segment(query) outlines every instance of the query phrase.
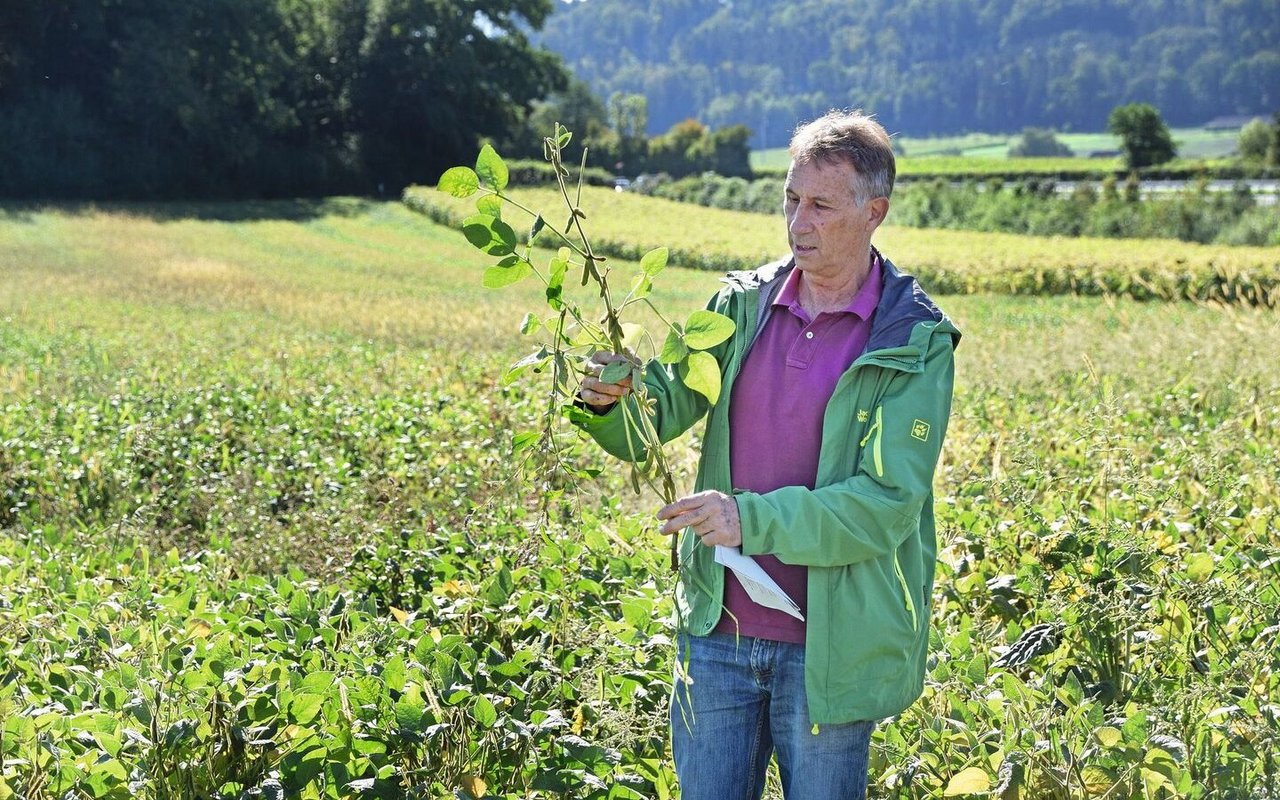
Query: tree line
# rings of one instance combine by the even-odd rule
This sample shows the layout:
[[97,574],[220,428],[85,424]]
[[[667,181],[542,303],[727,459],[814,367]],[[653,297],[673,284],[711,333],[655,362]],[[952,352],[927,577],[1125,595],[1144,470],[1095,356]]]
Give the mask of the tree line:
[[554,0],[203,0],[194,4],[161,0],[0,0],[0,196],[105,198],[250,197],[392,192],[413,181],[432,181],[448,166],[474,156],[479,137],[505,137],[522,124],[531,102],[566,86],[569,75],[556,56],[531,44],[526,33],[544,24]]
[[1221,115],[1267,116],[1280,107],[1280,4],[1272,0],[797,0],[781,3],[765,0],[587,0],[558,6],[538,38],[556,52],[603,97],[618,92],[643,94],[648,100],[650,130],[656,133],[690,115],[713,127],[742,123],[754,131],[753,148],[784,145],[796,122],[835,107],[858,106],[877,113],[890,129],[916,136],[972,131],[1013,132],[1029,126],[1088,131],[1103,130],[1112,107],[1142,101],[1159,107],[1173,126],[1198,125]]

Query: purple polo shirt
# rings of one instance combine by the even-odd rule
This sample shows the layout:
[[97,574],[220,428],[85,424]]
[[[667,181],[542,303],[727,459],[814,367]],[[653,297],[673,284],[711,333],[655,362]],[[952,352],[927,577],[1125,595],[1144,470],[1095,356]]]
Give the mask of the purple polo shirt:
[[[730,413],[730,451],[733,488],[762,494],[784,486],[799,485],[815,488],[825,411],[838,380],[865,348],[882,287],[881,263],[877,257],[865,282],[846,309],[810,318],[799,302],[800,269],[793,269],[773,303],[772,313],[748,355],[732,390]],[[725,570],[724,612],[714,631],[802,644],[805,639],[805,623],[784,613],[753,603],[732,572]],[[772,555],[756,555],[756,561],[798,605],[807,619],[807,566],[784,564]]]

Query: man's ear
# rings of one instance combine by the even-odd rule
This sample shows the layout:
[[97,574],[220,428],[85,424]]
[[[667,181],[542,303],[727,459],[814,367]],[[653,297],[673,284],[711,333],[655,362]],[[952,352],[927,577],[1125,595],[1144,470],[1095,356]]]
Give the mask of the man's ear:
[[873,231],[882,223],[887,215],[889,208],[889,198],[879,197],[867,202],[863,208],[868,231]]

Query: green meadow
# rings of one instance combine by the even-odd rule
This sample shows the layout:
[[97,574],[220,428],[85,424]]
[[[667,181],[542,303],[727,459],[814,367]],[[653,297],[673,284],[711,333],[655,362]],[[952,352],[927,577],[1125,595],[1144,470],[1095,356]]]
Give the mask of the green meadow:
[[[533,346],[518,332],[523,315],[546,307],[535,278],[494,292],[480,285],[485,260],[445,218],[464,212],[433,196],[413,204],[361,201],[0,207],[0,798],[677,798],[665,724],[672,677],[671,578],[651,496],[633,494],[620,466],[583,441],[563,455],[575,472],[554,472],[512,455],[512,438],[536,424],[544,391],[537,374],[505,386],[503,371]],[[878,243],[892,260],[921,277],[962,330],[953,416],[937,479],[939,546],[932,655],[924,698],[904,714],[878,725],[872,748],[872,798],[1252,798],[1280,792],[1280,322],[1273,307],[1274,250],[1144,243],[1088,268],[1118,283],[1071,278],[1074,242],[889,228]],[[679,318],[702,306],[725,269],[777,255],[786,244],[776,218],[622,205],[616,192],[584,195],[588,229],[618,244],[606,265],[624,276],[649,245],[722,254],[723,261],[669,267],[657,279],[653,303]],[[1172,291],[1159,275],[1245,274],[1236,292]],[[682,489],[692,485],[696,431],[672,451]],[[1039,290],[1019,271],[1027,250],[1035,249]]]

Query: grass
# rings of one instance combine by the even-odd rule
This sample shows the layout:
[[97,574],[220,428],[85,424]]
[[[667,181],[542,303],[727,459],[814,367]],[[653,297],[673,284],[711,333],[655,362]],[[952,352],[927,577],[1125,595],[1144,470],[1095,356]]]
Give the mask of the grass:
[[[335,201],[313,205],[8,209],[0,218],[0,579],[0,796],[52,797],[465,796],[665,797],[673,792],[663,725],[669,681],[669,585],[664,548],[646,522],[653,500],[631,496],[613,465],[588,446],[571,457],[605,474],[586,487],[562,477],[520,474],[509,455],[511,438],[537,415],[537,384],[500,385],[502,368],[532,346],[515,329],[544,300],[532,282],[494,292],[479,288],[484,261],[460,236],[395,203]],[[940,797],[966,767],[1033,797],[1249,797],[1277,789],[1277,550],[1280,454],[1280,322],[1270,310],[1098,297],[973,295],[939,297],[963,331],[954,414],[937,482],[941,556],[935,600],[935,655],[924,698],[907,713],[878,727],[873,754],[872,797]],[[656,303],[679,316],[701,306],[719,276],[673,267],[659,275]],[[1034,624],[1056,624],[1060,645],[1017,667],[993,665]],[[682,232],[690,242],[770,235],[748,218],[725,217],[726,232],[688,215]],[[634,209],[588,197],[589,223],[603,229],[634,225]],[[678,446],[681,481],[692,483],[693,441]],[[673,235],[676,223],[653,216],[649,235]]]

